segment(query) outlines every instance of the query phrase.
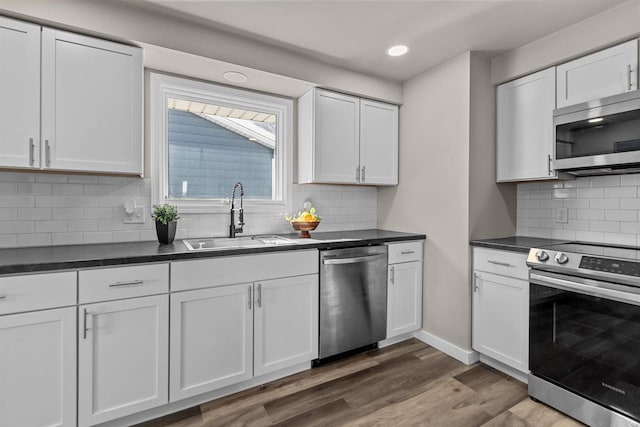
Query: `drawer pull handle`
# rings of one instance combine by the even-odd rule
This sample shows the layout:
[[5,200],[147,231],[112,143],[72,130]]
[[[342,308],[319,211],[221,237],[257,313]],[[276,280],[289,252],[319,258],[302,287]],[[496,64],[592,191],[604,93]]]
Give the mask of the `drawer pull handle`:
[[118,282],[107,285],[110,287],[116,287],[127,286],[138,285],[144,283],[144,281],[142,280],[135,280],[131,281],[123,282]]
[[87,318],[89,313],[88,312],[86,308],[83,311],[83,339],[86,339],[87,337],[87,333],[88,329],[87,324]]
[[487,261],[492,264],[508,267],[509,267],[513,266],[511,264],[506,262],[502,262],[490,260]]
[[0,301],[5,299],[8,297],[5,295],[0,295]]
[[415,252],[414,250],[405,250],[400,252],[402,253],[400,254],[404,255],[416,253]]

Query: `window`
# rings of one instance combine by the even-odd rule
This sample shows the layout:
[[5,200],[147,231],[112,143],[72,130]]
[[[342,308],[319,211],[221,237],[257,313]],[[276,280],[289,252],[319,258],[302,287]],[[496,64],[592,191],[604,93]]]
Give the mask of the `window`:
[[176,203],[182,212],[213,212],[229,209],[221,203],[230,197],[234,182],[243,182],[246,208],[257,210],[286,210],[291,177],[292,100],[183,78],[152,73],[150,78],[151,136],[154,191],[153,203]]

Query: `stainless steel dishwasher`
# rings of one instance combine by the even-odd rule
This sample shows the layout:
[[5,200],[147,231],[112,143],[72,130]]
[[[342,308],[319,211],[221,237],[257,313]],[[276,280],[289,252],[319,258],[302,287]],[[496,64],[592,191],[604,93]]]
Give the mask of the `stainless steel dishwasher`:
[[383,245],[320,251],[320,303],[319,358],[314,362],[314,366],[333,359],[359,351],[377,347],[377,342],[386,338],[387,311],[387,247]]

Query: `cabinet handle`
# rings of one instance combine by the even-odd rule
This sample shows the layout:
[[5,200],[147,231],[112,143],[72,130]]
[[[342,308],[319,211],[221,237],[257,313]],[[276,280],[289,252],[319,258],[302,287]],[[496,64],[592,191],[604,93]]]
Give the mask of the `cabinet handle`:
[[474,273],[473,276],[473,289],[474,293],[478,292],[479,288],[478,281],[479,277],[477,273]]
[[46,166],[49,167],[51,162],[51,153],[50,144],[48,139],[45,139],[45,152]]
[[513,266],[511,264],[506,262],[502,262],[490,260],[487,261],[492,264],[508,267],[509,267]]
[[33,166],[35,161],[34,154],[34,150],[35,146],[34,145],[33,138],[29,138],[29,162],[31,166]]
[[87,318],[89,313],[88,312],[86,308],[83,311],[83,339],[86,339],[87,337],[87,330],[88,332],[87,323]]
[[0,301],[4,300],[8,297],[6,295],[0,295]]
[[356,168],[356,182],[359,183],[360,181],[360,169],[359,164]]
[[404,255],[416,253],[415,252],[414,250],[404,250],[406,251],[401,251],[401,254]]
[[257,306],[260,307],[262,306],[262,291],[261,284],[258,284],[257,287],[257,294],[258,292],[257,299]]
[[142,284],[145,282],[142,280],[132,280],[134,281],[121,282],[117,282],[107,285],[110,287],[114,287],[129,286]]
[[391,268],[391,276],[390,280],[391,284],[395,284],[395,268],[393,265]]
[[549,155],[548,153],[548,160],[547,158],[548,168],[548,175],[551,176],[552,174],[551,162],[552,162],[550,153]]
[[251,310],[252,308],[253,293],[253,289],[252,285],[249,285],[248,288],[249,293],[248,304],[248,309]]
[[628,64],[627,67],[627,91],[630,91],[632,87],[632,78],[631,80],[632,69],[631,64]]
[[365,166],[362,166],[361,171],[361,182],[365,182]]

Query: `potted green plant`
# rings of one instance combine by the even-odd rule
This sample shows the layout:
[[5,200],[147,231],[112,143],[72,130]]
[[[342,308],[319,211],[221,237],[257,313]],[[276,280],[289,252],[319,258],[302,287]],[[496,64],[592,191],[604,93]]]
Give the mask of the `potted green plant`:
[[168,204],[163,204],[161,205],[154,205],[153,208],[152,218],[155,220],[157,237],[159,242],[162,244],[168,244],[172,243],[175,237],[177,221],[180,217],[178,214],[178,210],[177,206]]

